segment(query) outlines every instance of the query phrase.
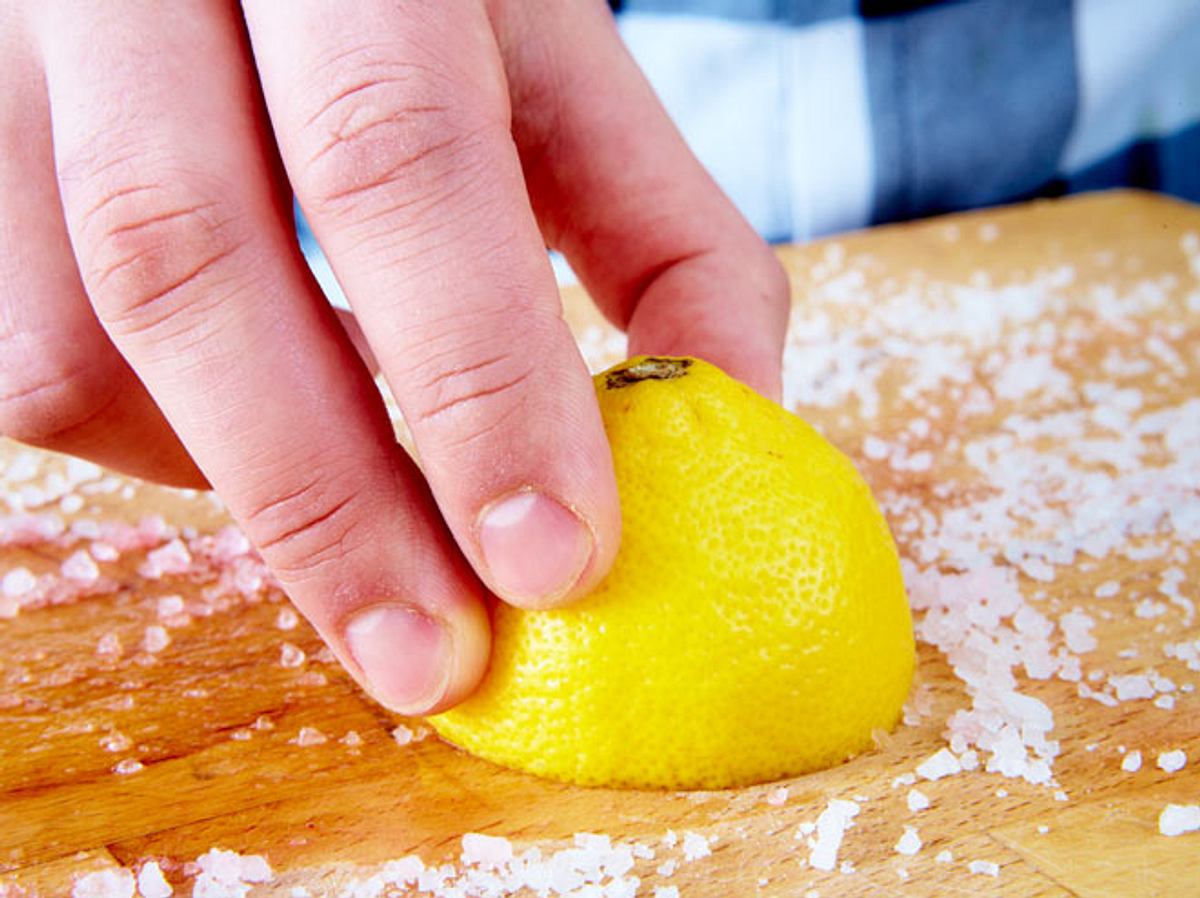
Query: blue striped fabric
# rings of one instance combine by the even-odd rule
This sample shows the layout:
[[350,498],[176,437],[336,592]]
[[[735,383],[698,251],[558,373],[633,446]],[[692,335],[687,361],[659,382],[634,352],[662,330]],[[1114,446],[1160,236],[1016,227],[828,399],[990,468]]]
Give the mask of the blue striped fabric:
[[1136,185],[1200,202],[1200,0],[744,0],[628,0],[613,4],[627,43],[698,155],[761,232],[773,240],[799,240],[848,228],[1079,190]]

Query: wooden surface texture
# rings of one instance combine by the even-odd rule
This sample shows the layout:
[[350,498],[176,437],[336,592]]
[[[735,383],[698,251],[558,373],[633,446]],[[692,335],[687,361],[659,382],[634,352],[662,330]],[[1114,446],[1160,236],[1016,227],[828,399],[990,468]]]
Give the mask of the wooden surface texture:
[[[821,895],[1200,896],[1200,833],[1169,838],[1158,833],[1158,815],[1166,803],[1200,803],[1200,697],[1185,688],[1200,677],[1162,647],[1200,638],[1191,616],[1155,592],[1169,566],[1183,571],[1182,596],[1200,600],[1200,546],[1159,534],[1160,552],[1080,556],[1044,582],[1021,575],[1027,600],[1053,620],[1075,608],[1095,619],[1096,648],[1079,652],[1085,683],[1151,669],[1176,684],[1170,710],[1147,700],[1106,704],[1079,696],[1079,683],[1059,678],[1019,683],[1053,710],[1060,750],[1051,787],[975,771],[917,784],[932,806],[914,815],[895,781],[946,744],[947,719],[971,700],[941,650],[920,643],[919,714],[867,754],[835,769],[786,782],[730,792],[671,794],[574,788],[494,767],[428,737],[399,746],[391,730],[403,721],[375,706],[333,663],[308,625],[279,629],[286,600],[271,590],[214,603],[205,578],[141,576],[142,551],[100,565],[104,579],[94,595],[0,619],[0,893],[66,895],[80,873],[157,857],[181,894],[192,894],[184,864],[214,847],[267,856],[276,876],[252,895],[331,894],[388,860],[416,853],[428,863],[458,860],[463,833],[485,833],[551,852],[585,831],[655,848],[656,860],[639,864],[640,896],[674,885],[683,897]],[[804,356],[816,337],[793,338],[788,350],[791,403],[851,455],[890,509],[903,555],[915,553],[917,529],[903,529],[905,515],[938,515],[989,493],[986,479],[965,457],[969,442],[1000,433],[1014,412],[1043,417],[1097,401],[1084,384],[1114,378],[1102,362],[1115,348],[1128,360],[1165,345],[1152,366],[1131,366],[1121,383],[1140,382],[1145,407],[1177,407],[1200,394],[1200,248],[1200,210],[1156,197],[1119,193],[960,216],[855,234],[781,252],[794,280],[797,322],[819,319],[857,335],[819,371]],[[982,304],[1022,302],[1022,284],[1042,297],[1033,317],[961,345],[970,378],[933,394],[905,391],[919,377],[918,362],[889,363],[888,315],[911,346],[924,306],[953,288],[975,289]],[[227,522],[208,499],[119,481],[64,518],[136,520],[149,512],[205,535]],[[838,855],[854,872],[813,870],[799,826],[815,820],[830,798],[855,799],[861,809]],[[1015,339],[1032,355],[1049,353],[1067,381],[1053,398],[997,389]],[[11,540],[0,551],[0,576],[16,567],[53,575],[75,547],[56,542]],[[566,290],[567,314],[594,364],[618,346],[579,290]],[[173,594],[210,610],[168,627],[170,644],[156,653],[139,649],[160,597]],[[872,374],[875,393],[837,404],[815,400],[821,378],[836,379],[842,369]],[[868,435],[932,455],[932,463],[891,463],[863,450]],[[662,841],[669,831],[713,837],[710,856],[688,862]],[[914,857],[893,850],[906,825],[917,826],[924,846]],[[1185,749],[1189,762],[1174,774],[1157,768],[1155,758],[1169,749]],[[1140,291],[1156,295],[1117,312],[1105,312],[1106,296],[1128,297]],[[1145,762],[1136,774],[1121,769],[1122,748],[1141,750]],[[280,664],[285,640],[306,653],[298,667]],[[0,441],[0,458],[10,471],[25,449]],[[40,479],[62,468],[62,460],[38,452]],[[302,727],[316,728],[325,742],[296,745]],[[996,862],[999,875],[971,872],[970,861]],[[942,364],[948,342],[931,343],[930,365]],[[121,654],[97,652],[103,638],[116,635]],[[1162,602],[1153,617],[1136,613],[1142,599]],[[911,420],[920,415],[933,424],[912,438]],[[1099,583],[1117,581],[1117,595],[1097,597]],[[142,764],[134,773],[113,772],[123,758]],[[655,870],[670,857],[680,862],[669,877]],[[886,323],[864,330],[863,315]],[[928,309],[930,329],[945,312]]]

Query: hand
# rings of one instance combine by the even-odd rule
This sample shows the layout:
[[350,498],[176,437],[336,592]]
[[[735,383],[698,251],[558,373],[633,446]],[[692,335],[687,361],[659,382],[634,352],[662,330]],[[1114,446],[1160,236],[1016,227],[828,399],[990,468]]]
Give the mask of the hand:
[[[213,485],[301,609],[355,677],[382,703],[410,714],[446,708],[465,697],[482,677],[490,648],[485,592],[524,607],[552,606],[583,594],[603,576],[618,549],[620,520],[611,462],[587,370],[564,323],[545,244],[562,249],[609,318],[629,330],[631,351],[702,355],[767,394],[777,394],[788,288],[780,266],[691,156],[624,49],[604,5],[594,0],[364,0],[357,2],[246,0],[243,10],[219,0],[27,1],[0,10],[0,432],[178,486]],[[291,192],[296,192],[414,433],[421,469],[397,445],[372,379],[305,266],[293,233]]]

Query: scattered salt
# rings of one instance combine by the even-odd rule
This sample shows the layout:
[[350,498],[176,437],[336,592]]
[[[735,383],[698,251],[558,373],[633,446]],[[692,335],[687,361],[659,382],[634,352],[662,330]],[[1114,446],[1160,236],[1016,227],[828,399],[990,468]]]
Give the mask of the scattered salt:
[[297,668],[301,666],[305,663],[307,656],[303,649],[289,642],[283,642],[281,645],[280,658],[280,665],[285,668]]
[[77,550],[68,557],[61,565],[61,572],[64,577],[77,583],[88,585],[95,583],[99,578],[99,569],[91,555],[84,550]]
[[945,864],[952,863],[953,859],[953,853],[949,850],[943,848],[935,857],[935,862]]
[[680,892],[677,886],[671,885],[666,886],[656,886],[653,893],[653,898],[680,898]]
[[925,794],[916,789],[911,789],[907,796],[907,804],[909,811],[915,813],[926,809],[930,807],[930,800]]
[[185,608],[184,599],[179,595],[166,595],[158,598],[156,602],[156,611],[157,615],[160,619],[171,618],[183,612]]
[[916,769],[917,774],[924,779],[933,781],[961,772],[962,768],[960,761],[949,749],[943,748],[920,764]]
[[781,806],[787,803],[789,795],[789,789],[786,787],[779,787],[774,789],[766,796],[765,801],[768,805],[775,806]]
[[711,851],[708,839],[696,832],[685,832],[682,841],[682,850],[685,861],[692,862],[711,855]]
[[859,806],[855,802],[839,799],[831,799],[818,818],[816,825],[816,842],[809,855],[809,862],[814,868],[831,872],[837,864],[837,856],[845,833],[853,824],[853,819],[859,812]]
[[321,745],[327,741],[327,737],[318,729],[314,727],[302,726],[296,737],[288,742],[303,747]]
[[144,765],[136,759],[128,758],[120,761],[113,767],[113,772],[120,775],[130,775],[138,772],[142,770]]
[[1142,767],[1142,753],[1138,750],[1132,750],[1122,757],[1121,768],[1127,772],[1137,772]]
[[978,860],[969,862],[968,867],[969,871],[973,873],[995,877],[999,875],[1000,869],[999,865],[993,862],[987,861]]
[[408,726],[403,724],[399,724],[392,730],[391,734],[393,739],[397,745],[404,746],[409,744],[414,741],[414,731]]
[[147,861],[139,870],[137,876],[137,888],[142,898],[170,898],[173,892],[172,887],[166,879],[157,861]]
[[1176,836],[1200,830],[1200,805],[1189,805],[1167,804],[1160,814],[1158,824],[1160,834],[1168,836]]
[[155,624],[147,626],[144,632],[142,643],[143,650],[149,653],[153,654],[161,651],[169,645],[171,640],[169,635],[163,626]]
[[1173,773],[1183,769],[1187,761],[1187,756],[1185,752],[1179,748],[1175,750],[1167,751],[1159,754],[1157,760],[1157,766],[1164,771],[1169,773]]
[[908,856],[916,855],[920,850],[922,846],[922,842],[916,829],[911,826],[905,826],[903,833],[894,848],[897,853]]
[[287,631],[295,628],[298,624],[298,616],[294,610],[289,606],[285,606],[280,608],[276,618],[275,624],[278,629]]
[[125,868],[110,868],[86,874],[75,880],[72,887],[72,898],[134,898],[136,886],[133,874]]
[[501,837],[495,837],[477,833],[468,833],[463,835],[461,840],[462,848],[461,861],[466,864],[477,864],[487,866],[497,866],[510,862],[514,856],[512,845],[508,839]]

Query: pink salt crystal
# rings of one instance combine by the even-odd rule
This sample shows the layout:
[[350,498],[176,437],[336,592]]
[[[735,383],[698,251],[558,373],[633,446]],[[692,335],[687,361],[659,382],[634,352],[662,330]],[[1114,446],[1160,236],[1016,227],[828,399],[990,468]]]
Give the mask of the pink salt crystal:
[[188,571],[192,563],[191,553],[180,539],[176,538],[162,546],[149,552],[146,559],[138,569],[139,574],[148,579],[159,579],[166,574],[182,574]]
[[74,514],[80,511],[84,505],[84,500],[81,496],[72,493],[62,497],[59,502],[59,508],[65,514]]
[[291,607],[285,606],[280,609],[277,615],[275,624],[278,629],[287,631],[295,628],[298,623],[298,615]]
[[413,742],[414,732],[411,728],[403,724],[399,724],[393,729],[391,734],[397,745],[404,746]]
[[36,578],[28,568],[21,566],[8,570],[0,581],[0,592],[6,598],[17,599],[29,594],[35,589],[37,582]]
[[114,632],[110,631],[102,636],[98,642],[96,651],[100,655],[104,656],[119,657],[123,651],[119,636]]
[[185,607],[184,599],[179,595],[174,594],[159,597],[156,602],[156,610],[157,616],[161,619],[171,618],[183,612]]
[[360,747],[363,743],[363,739],[356,730],[350,730],[342,737],[338,741],[342,744],[352,748]]
[[251,725],[253,729],[261,731],[267,731],[275,728],[275,724],[271,719],[264,715],[260,715]]
[[116,548],[108,543],[98,540],[92,542],[89,547],[89,551],[93,558],[101,562],[110,562],[118,560],[120,555]]
[[233,741],[237,741],[241,742],[250,741],[253,735],[251,730],[243,728],[232,731],[230,737]]
[[121,775],[128,775],[136,773],[143,769],[143,764],[139,761],[132,758],[127,758],[118,762],[113,769],[114,773]]
[[109,752],[115,753],[124,751],[132,745],[132,740],[124,734],[118,731],[114,731],[101,739],[100,744],[103,749]]
[[64,577],[77,583],[85,585],[94,584],[99,577],[99,570],[93,558],[84,550],[77,550],[64,561],[61,566],[61,572]]
[[170,643],[170,637],[164,627],[158,624],[147,626],[144,632],[142,643],[143,650],[149,653],[154,654],[159,652],[166,648]]
[[303,747],[309,747],[323,744],[327,741],[327,737],[318,729],[314,727],[304,726],[299,731],[296,737],[288,742]]
[[214,554],[218,561],[229,561],[241,556],[245,555],[251,551],[251,543],[237,526],[229,525],[219,530],[214,541]]
[[306,653],[299,647],[289,642],[285,642],[281,644],[280,665],[285,668],[297,668],[303,665],[306,660]]
[[73,898],[135,898],[135,882],[132,872],[124,868],[98,870],[84,875],[74,881],[71,894]]

